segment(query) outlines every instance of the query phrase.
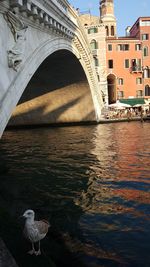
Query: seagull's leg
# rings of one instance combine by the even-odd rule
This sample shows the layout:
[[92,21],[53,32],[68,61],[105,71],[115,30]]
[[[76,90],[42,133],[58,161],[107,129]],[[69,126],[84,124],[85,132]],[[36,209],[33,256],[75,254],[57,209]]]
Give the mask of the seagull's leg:
[[31,255],[35,254],[36,252],[34,247],[34,243],[32,241],[32,251],[31,249],[28,253]]
[[39,247],[38,251],[35,252],[36,256],[41,255],[40,244],[40,240],[39,242]]

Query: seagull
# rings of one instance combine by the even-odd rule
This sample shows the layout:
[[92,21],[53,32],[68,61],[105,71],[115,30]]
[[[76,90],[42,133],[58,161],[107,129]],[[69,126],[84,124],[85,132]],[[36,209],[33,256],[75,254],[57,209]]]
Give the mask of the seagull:
[[[49,222],[45,220],[42,220],[38,221],[34,220],[35,216],[35,212],[33,210],[29,209],[24,212],[23,216],[26,220],[25,222],[24,231],[23,231],[26,238],[31,242],[32,246],[32,251],[31,249],[28,253],[31,255],[35,254],[37,257],[37,255],[41,255],[40,244],[40,240],[44,238],[48,232],[48,229],[50,226]],[[38,250],[36,252],[34,245],[37,241],[39,244]]]

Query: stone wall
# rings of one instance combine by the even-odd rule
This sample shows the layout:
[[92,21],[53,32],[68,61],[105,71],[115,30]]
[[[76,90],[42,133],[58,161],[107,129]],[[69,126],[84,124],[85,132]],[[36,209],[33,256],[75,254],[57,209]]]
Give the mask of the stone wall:
[[8,250],[1,238],[0,239],[0,267],[18,267],[14,259]]

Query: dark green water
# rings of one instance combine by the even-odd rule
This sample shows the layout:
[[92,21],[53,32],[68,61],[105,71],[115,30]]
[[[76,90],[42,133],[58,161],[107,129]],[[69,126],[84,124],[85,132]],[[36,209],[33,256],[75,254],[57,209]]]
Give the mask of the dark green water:
[[[1,159],[4,161],[0,181],[0,234],[18,263],[19,267],[49,267],[53,266],[62,267],[119,267],[150,267],[150,123],[130,122],[104,125],[55,128],[46,128],[27,130],[5,131],[0,143]],[[28,207],[35,210],[37,219],[45,218],[50,221],[51,227],[47,236],[41,243],[42,256],[29,256],[26,252],[30,249],[30,245],[24,238],[22,232],[24,222],[19,217]]]

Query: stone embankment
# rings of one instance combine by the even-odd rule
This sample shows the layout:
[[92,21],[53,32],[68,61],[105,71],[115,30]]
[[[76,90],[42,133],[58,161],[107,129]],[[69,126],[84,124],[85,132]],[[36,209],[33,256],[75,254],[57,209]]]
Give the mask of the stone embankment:
[[0,267],[18,267],[14,259],[8,250],[1,238],[0,239]]
[[138,117],[124,118],[107,118],[109,119],[105,118],[101,118],[99,122],[100,124],[103,123],[109,123],[120,122],[124,122],[137,121],[141,121],[141,122],[145,121],[150,120],[150,115],[149,117],[147,116],[142,117],[144,118]]

